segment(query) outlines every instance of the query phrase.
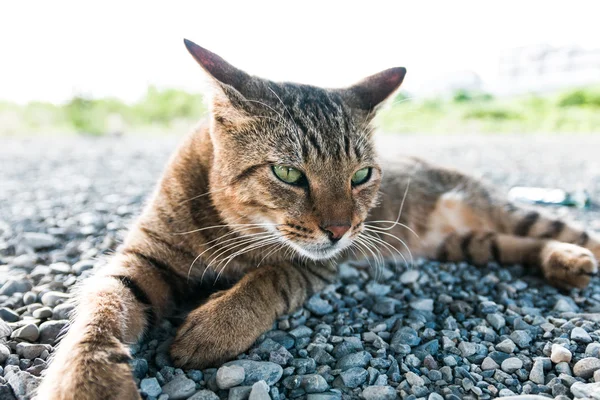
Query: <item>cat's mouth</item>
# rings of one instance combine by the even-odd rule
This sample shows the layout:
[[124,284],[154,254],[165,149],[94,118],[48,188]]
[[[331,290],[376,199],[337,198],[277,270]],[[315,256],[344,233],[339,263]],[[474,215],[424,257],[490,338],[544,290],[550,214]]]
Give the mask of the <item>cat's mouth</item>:
[[339,241],[335,243],[321,244],[309,244],[311,245],[297,243],[293,240],[285,239],[283,240],[298,253],[303,256],[316,261],[319,260],[324,260],[333,258],[341,253],[345,249],[350,246],[351,242],[349,239]]

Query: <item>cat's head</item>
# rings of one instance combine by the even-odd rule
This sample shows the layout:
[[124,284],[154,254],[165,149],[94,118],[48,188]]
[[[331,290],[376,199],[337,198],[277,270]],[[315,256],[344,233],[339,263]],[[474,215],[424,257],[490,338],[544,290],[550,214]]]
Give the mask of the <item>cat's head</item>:
[[406,73],[405,68],[392,68],[369,77],[350,87],[341,89],[327,89],[292,83],[278,83],[252,76],[234,67],[215,54],[187,40],[185,45],[193,56],[212,78],[216,90],[211,105],[211,121],[210,134],[214,151],[210,180],[211,196],[223,219],[234,229],[243,234],[252,234],[255,241],[248,239],[248,245],[287,245],[302,255],[314,259],[327,259],[348,248],[361,232],[369,210],[376,204],[382,173],[375,151],[371,121],[378,106],[399,87]]

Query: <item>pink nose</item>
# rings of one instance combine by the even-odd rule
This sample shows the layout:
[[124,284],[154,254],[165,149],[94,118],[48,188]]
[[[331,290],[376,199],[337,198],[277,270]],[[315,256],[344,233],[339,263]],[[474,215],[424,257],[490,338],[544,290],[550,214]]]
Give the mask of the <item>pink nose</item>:
[[331,241],[335,242],[341,239],[344,235],[351,227],[350,225],[329,225],[321,228],[326,231]]

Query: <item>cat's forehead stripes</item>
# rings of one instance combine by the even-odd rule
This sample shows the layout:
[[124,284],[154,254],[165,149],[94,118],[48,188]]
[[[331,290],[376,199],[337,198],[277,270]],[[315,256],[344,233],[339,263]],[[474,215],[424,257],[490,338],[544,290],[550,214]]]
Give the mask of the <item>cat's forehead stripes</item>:
[[314,87],[286,83],[272,86],[276,103],[270,105],[276,108],[284,118],[291,120],[291,124],[286,124],[287,129],[292,124],[292,132],[285,132],[292,137],[304,160],[334,159],[343,160],[360,160],[364,154],[370,151],[371,147],[366,139],[368,135],[365,131],[365,127],[356,124],[350,108],[345,104],[337,93]]

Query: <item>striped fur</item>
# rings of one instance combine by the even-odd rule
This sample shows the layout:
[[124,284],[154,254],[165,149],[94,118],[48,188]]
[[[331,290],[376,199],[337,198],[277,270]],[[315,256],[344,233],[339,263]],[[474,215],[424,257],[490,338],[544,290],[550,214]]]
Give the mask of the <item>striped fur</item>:
[[[150,325],[185,305],[197,306],[186,318],[171,347],[172,361],[180,368],[201,368],[222,363],[248,348],[281,315],[300,307],[307,298],[335,279],[337,261],[349,256],[409,256],[407,248],[415,255],[482,265],[492,261],[504,264],[519,263],[541,270],[551,283],[563,287],[584,287],[597,270],[600,242],[597,236],[562,221],[547,219],[535,211],[525,211],[508,202],[483,183],[454,171],[439,168],[417,159],[409,158],[381,163],[374,149],[371,121],[378,105],[399,87],[405,72],[403,68],[388,69],[346,89],[325,89],[289,83],[277,83],[250,76],[199,46],[187,41],[188,50],[213,79],[215,88],[210,121],[188,136],[171,159],[152,198],[111,263],[81,288],[77,317],[55,355],[39,392],[39,399],[139,399],[128,365],[127,345],[136,342]],[[273,164],[297,167],[307,176],[307,187],[287,185],[276,178],[270,169]],[[362,167],[372,167],[371,179],[358,186],[350,186],[350,176]],[[333,243],[323,227],[333,224],[348,227],[341,239]],[[210,295],[214,283],[220,283],[223,290]]]

